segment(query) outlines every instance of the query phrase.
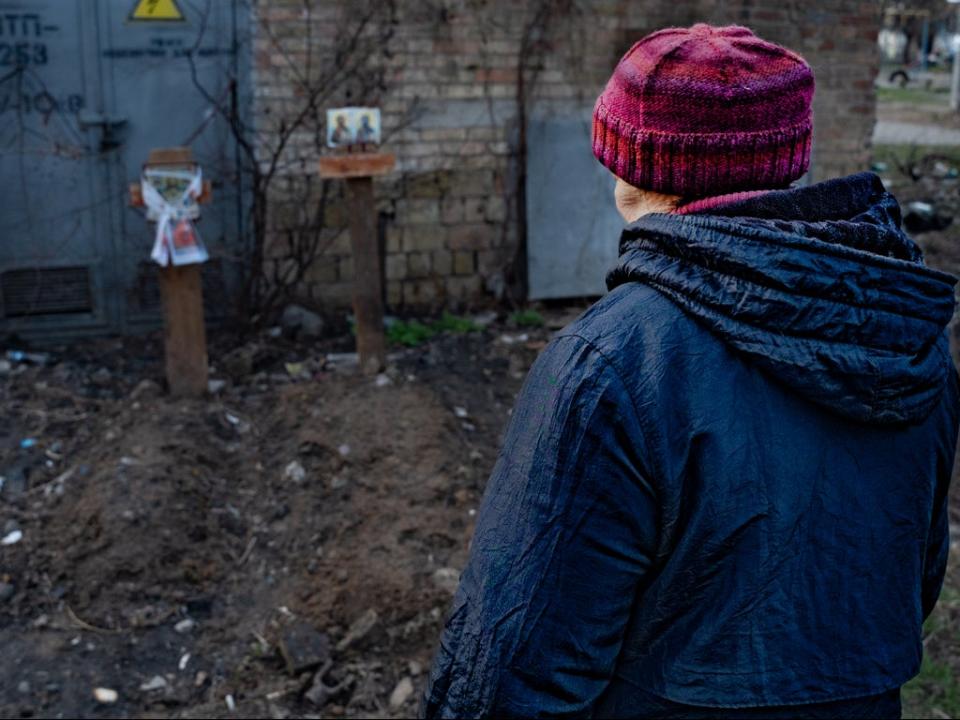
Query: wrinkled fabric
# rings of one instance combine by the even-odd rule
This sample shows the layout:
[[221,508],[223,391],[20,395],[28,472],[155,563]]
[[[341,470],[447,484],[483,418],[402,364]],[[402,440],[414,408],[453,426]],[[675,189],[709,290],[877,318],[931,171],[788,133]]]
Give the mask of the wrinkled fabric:
[[609,293],[543,349],[520,392],[479,513],[471,550],[439,647],[421,710],[425,717],[611,717],[886,716],[899,711],[898,688],[920,669],[922,623],[940,592],[948,550],[947,489],[955,450],[960,397],[944,330],[953,310],[953,278],[925,267],[918,247],[900,231],[899,208],[874,175],[865,174],[800,189],[772,192],[696,215],[649,215],[626,228],[619,263],[608,276]]

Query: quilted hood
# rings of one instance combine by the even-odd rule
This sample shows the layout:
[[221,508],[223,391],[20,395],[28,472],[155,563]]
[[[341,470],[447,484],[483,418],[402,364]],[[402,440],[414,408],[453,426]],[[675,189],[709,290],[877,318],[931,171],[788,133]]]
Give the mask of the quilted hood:
[[626,282],[640,281],[660,291],[762,370],[803,397],[845,417],[871,424],[915,423],[925,418],[937,404],[952,366],[945,329],[953,314],[955,278],[925,266],[920,249],[901,229],[901,209],[874,173],[863,173],[802,188],[779,191],[710,209],[709,214],[650,214],[631,224],[622,232],[619,263],[607,276],[608,290]]

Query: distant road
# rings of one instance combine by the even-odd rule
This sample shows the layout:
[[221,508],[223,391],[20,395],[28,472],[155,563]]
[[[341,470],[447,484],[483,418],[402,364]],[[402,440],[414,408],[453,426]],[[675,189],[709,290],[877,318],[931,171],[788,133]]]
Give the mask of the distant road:
[[876,124],[873,135],[873,144],[908,144],[931,145],[960,145],[960,130],[956,129],[945,128],[935,125],[885,120],[879,120]]

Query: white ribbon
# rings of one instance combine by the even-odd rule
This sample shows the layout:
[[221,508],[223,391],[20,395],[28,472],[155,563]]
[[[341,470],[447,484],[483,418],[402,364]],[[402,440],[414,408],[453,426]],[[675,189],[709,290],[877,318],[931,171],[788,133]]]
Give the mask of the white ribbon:
[[190,222],[199,215],[196,200],[202,192],[202,175],[201,170],[198,166],[182,195],[171,203],[155,187],[145,175],[141,178],[142,194],[147,210],[147,219],[157,221],[155,240],[150,257],[161,266],[190,264],[204,262],[209,258],[191,222],[191,228],[196,244],[188,248],[177,248],[174,242],[174,230],[177,224],[182,221]]

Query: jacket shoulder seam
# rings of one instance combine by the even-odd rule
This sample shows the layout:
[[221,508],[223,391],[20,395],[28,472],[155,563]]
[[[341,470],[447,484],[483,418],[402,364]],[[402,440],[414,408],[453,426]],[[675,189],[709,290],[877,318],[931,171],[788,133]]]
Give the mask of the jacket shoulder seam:
[[[625,394],[630,401],[631,408],[644,434],[647,444],[657,437],[649,425],[647,417],[639,411],[639,407],[624,378],[623,374],[614,361],[590,339],[576,332],[566,332],[555,339],[567,338],[575,338],[581,341],[593,352],[600,357],[604,364],[609,367],[620,384]],[[648,458],[652,463],[656,463],[655,457]]]

